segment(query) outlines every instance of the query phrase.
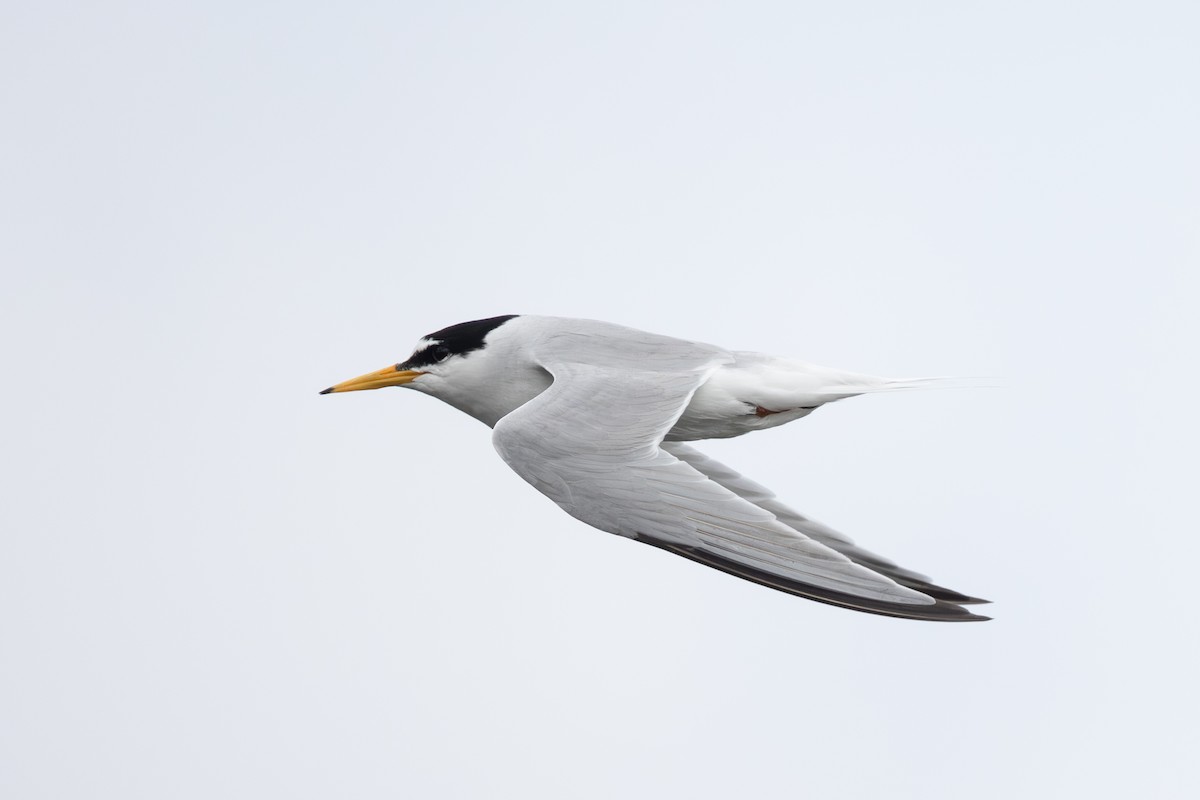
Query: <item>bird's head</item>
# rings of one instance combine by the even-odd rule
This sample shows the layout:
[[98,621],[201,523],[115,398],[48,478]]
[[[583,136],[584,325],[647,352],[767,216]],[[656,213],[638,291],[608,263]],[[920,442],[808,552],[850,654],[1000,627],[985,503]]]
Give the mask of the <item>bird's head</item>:
[[481,319],[447,327],[422,338],[408,359],[330,387],[321,392],[323,396],[333,392],[353,392],[368,389],[381,389],[385,386],[406,386],[435,395],[444,396],[445,390],[455,382],[456,374],[460,383],[474,383],[472,374],[479,368],[467,368],[467,362],[479,362],[480,351],[486,348],[488,334],[515,317],[516,313],[503,316]]

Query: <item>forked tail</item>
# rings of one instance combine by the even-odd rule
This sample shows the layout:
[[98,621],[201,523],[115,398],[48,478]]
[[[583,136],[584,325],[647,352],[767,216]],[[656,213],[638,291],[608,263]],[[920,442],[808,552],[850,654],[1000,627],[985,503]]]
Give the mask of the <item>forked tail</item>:
[[883,379],[881,383],[874,391],[882,391],[931,388],[940,389],[989,388],[999,388],[1001,384],[1000,379],[989,377],[948,377],[927,377],[896,379]]

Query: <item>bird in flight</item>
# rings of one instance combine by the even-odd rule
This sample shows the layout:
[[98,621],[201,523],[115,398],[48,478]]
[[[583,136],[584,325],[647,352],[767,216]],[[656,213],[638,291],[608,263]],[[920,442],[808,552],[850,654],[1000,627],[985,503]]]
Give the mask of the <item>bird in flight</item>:
[[988,602],[931,583],[928,578],[858,546],[850,538],[787,507],[765,488],[694,449],[687,441],[736,436],[781,425],[805,416],[826,403],[866,393],[911,387],[937,379],[891,380],[836,370],[753,352],[733,351],[598,321],[525,315],[507,315],[457,324],[423,337],[408,360],[324,389],[323,394],[402,386],[432,395],[493,428],[493,443],[500,456],[516,473],[574,517],[598,529],[643,542],[744,579],[794,595],[863,612],[902,618],[937,621],[986,621],[963,606]]

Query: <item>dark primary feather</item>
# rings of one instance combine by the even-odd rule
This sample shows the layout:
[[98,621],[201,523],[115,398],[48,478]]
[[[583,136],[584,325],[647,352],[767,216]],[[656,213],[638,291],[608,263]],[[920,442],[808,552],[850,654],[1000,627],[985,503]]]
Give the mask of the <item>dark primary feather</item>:
[[[734,576],[789,594],[828,604],[868,613],[892,617],[919,620],[952,622],[985,621],[992,618],[973,613],[940,597],[931,605],[918,605],[888,602],[855,596],[792,580],[733,561],[707,550],[673,544],[639,536],[637,540]],[[953,596],[959,593],[942,590]]]
[[984,604],[990,601],[969,596],[933,583],[924,575],[903,567],[888,559],[864,549],[843,534],[803,515],[781,502],[770,490],[701,452],[684,443],[664,443],[662,448],[690,464],[714,481],[775,516],[779,521],[806,537],[815,539],[858,564],[885,576],[904,586],[923,593],[935,599],[959,605]]

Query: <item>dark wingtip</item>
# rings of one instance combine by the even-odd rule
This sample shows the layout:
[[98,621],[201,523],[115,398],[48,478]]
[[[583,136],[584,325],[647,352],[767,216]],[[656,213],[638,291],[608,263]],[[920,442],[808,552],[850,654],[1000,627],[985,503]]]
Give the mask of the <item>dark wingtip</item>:
[[319,392],[320,395],[324,395],[330,393],[334,391],[334,387],[330,387],[328,388],[323,390]]
[[900,618],[942,622],[962,622],[989,621],[990,617],[974,614],[956,604],[935,598],[936,602],[931,605],[897,603],[863,598],[785,578],[733,560],[704,549],[673,544],[638,535],[637,540],[746,580],[789,594],[828,604],[862,612]]
[[908,587],[929,595],[936,599],[959,605],[987,604],[992,601],[967,595],[933,584],[923,581],[912,581],[900,580],[894,577],[893,579]]

